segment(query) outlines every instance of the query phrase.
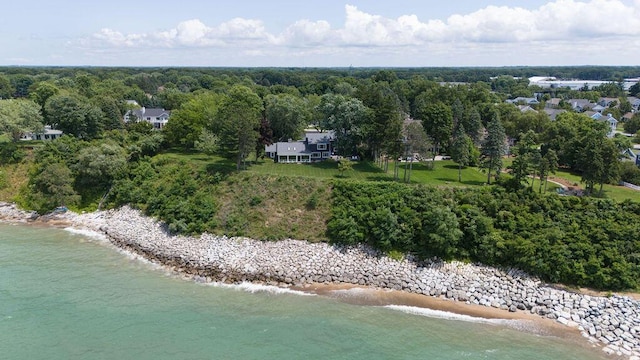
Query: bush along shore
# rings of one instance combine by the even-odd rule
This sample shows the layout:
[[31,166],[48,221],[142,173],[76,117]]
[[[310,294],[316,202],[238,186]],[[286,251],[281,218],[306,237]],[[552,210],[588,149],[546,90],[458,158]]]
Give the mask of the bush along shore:
[[164,225],[128,207],[113,210],[78,215],[71,212],[41,216],[19,210],[12,204],[0,203],[0,219],[15,222],[37,221],[57,225],[66,225],[98,231],[106,235],[111,243],[201,281],[230,283],[251,282],[282,286],[303,285],[315,283],[343,283],[398,290],[430,296],[444,297],[461,302],[486,306],[513,312],[529,312],[579,330],[592,343],[601,345],[606,353],[640,360],[640,302],[625,296],[614,295],[603,297],[580,294],[553,288],[518,270],[505,271],[481,265],[438,261],[416,261],[412,259],[394,260],[365,245],[350,246],[292,240],[269,242],[204,234],[199,237],[171,236]]

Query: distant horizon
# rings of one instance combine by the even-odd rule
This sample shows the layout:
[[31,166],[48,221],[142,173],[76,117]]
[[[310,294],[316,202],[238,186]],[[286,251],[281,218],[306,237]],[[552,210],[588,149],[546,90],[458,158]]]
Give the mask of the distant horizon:
[[141,0],[134,2],[119,0],[87,4],[72,0],[28,0],[25,5],[10,9],[0,25],[0,66],[123,67],[339,68],[352,66],[358,68],[525,67],[582,66],[640,66],[640,0],[521,0],[515,4],[510,0],[464,0],[447,2],[404,0],[389,2],[374,2],[363,0],[310,0],[302,2],[283,0],[264,2],[253,0],[238,0],[221,5],[193,0],[182,0],[179,5],[165,0]]
[[599,65],[595,64],[575,65],[490,65],[442,66],[387,66],[385,65],[373,66],[273,66],[264,65],[248,66],[204,65],[48,65],[44,64],[40,65],[9,64],[7,65],[0,65],[0,69],[3,68],[160,68],[167,69],[171,68],[220,69],[259,69],[263,68],[286,69],[439,69],[437,68],[448,69],[462,68],[466,69],[475,68],[489,69],[512,68],[578,68],[583,67],[606,68],[638,68],[640,71],[640,65]]

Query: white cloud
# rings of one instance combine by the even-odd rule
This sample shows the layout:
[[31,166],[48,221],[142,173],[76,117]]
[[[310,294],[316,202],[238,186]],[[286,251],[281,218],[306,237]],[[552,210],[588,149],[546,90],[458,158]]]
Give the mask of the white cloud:
[[268,32],[262,20],[235,18],[217,25],[207,25],[197,18],[181,22],[174,27],[161,31],[125,34],[117,30],[105,28],[85,39],[72,43],[89,49],[165,48],[218,49],[216,56],[222,56],[222,49],[228,49],[230,54],[254,57],[276,58],[286,60],[298,58],[318,58],[324,54],[327,62],[331,56],[360,57],[379,55],[393,57],[399,46],[403,48],[403,54],[429,59],[424,53],[448,57],[474,54],[490,63],[492,57],[508,57],[509,51],[518,51],[521,56],[537,56],[542,60],[542,54],[552,54],[551,49],[559,52],[572,46],[574,54],[585,54],[571,45],[588,46],[590,54],[601,48],[622,49],[634,43],[640,31],[640,0],[593,0],[587,1],[557,0],[534,9],[503,6],[489,6],[467,14],[455,14],[446,19],[421,20],[415,13],[392,18],[365,12],[352,5],[345,5],[345,23],[337,27],[324,20],[314,21],[303,19],[294,22],[279,33]]

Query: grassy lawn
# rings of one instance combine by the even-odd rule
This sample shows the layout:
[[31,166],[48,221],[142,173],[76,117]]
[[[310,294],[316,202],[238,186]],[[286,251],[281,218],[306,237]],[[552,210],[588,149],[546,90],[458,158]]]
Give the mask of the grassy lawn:
[[[256,174],[315,178],[320,179],[340,178],[364,181],[393,181],[393,162],[389,163],[387,172],[371,162],[365,161],[354,163],[353,169],[341,176],[338,170],[337,163],[329,161],[305,164],[287,164],[275,163],[270,159],[247,162],[247,171]],[[425,184],[439,186],[483,186],[486,182],[486,173],[477,168],[467,167],[462,169],[462,182],[458,182],[458,165],[450,160],[435,162],[435,169],[430,169],[427,163],[413,163],[413,168],[411,172],[411,183]],[[235,171],[235,162],[216,156],[199,153],[177,152],[166,152],[160,156],[178,161],[183,160],[205,167],[209,173],[217,172],[228,174]],[[604,185],[604,196],[619,201],[629,199],[640,202],[640,192],[620,186]],[[582,188],[581,177],[566,170],[559,170],[550,179],[554,177],[564,179]],[[398,171],[400,180],[404,179],[405,163],[400,163]],[[548,182],[548,191],[554,191],[558,186]],[[538,189],[539,184],[536,179],[534,183],[534,190]],[[505,166],[509,165],[512,159],[505,159]]]
[[[640,202],[640,191],[638,191],[621,186],[605,184],[603,188],[604,196],[618,201],[623,201],[627,199],[634,200],[632,201]],[[581,176],[572,173],[566,170],[558,170],[554,176],[554,177],[561,178],[568,180],[582,188],[585,186],[581,181]],[[596,191],[599,190],[599,185],[596,185]]]
[[[436,161],[434,169],[428,168],[430,164],[424,163],[414,163],[411,175],[411,182],[416,183],[434,185],[463,186],[480,186],[485,184],[487,180],[487,174],[474,167],[463,167],[461,173],[461,182],[458,182],[458,165],[449,159],[442,161]],[[404,169],[402,168],[399,176],[402,178]]]
[[340,178],[371,181],[389,181],[393,180],[391,171],[387,174],[373,163],[365,161],[354,163],[353,169],[344,173],[344,176],[339,174],[337,162],[330,161],[302,164],[293,164],[275,163],[271,160],[262,160],[252,164],[248,167],[248,171],[260,174],[278,175],[285,176],[297,176],[319,178]]
[[[486,181],[486,175],[476,168],[468,167],[462,169],[462,182],[458,182],[458,166],[451,160],[436,162],[435,169],[430,169],[426,163],[413,163],[411,174],[411,183],[454,186],[476,186],[483,185]],[[335,162],[320,162],[308,164],[287,164],[275,163],[269,160],[259,162],[249,167],[248,171],[263,174],[267,174],[287,176],[297,176],[321,178],[343,178],[339,173]],[[344,173],[344,178],[358,180],[371,181],[393,181],[394,163],[390,162],[386,173],[374,163],[362,161],[354,164],[353,170]],[[405,164],[409,173],[409,163],[399,163],[398,176],[401,181],[404,177],[405,171]]]

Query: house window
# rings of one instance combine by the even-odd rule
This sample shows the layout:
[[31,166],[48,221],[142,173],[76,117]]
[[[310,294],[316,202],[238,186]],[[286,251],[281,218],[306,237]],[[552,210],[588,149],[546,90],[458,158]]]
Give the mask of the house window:
[[270,152],[269,155],[270,158],[274,158],[275,157],[275,153],[274,152]]
[[320,150],[326,150],[327,148],[327,144],[325,143],[321,143],[317,144],[317,149]]
[[330,157],[330,153],[328,152],[322,152],[322,158],[328,158]]
[[311,156],[311,158],[321,158],[321,153],[319,152],[313,152]]

